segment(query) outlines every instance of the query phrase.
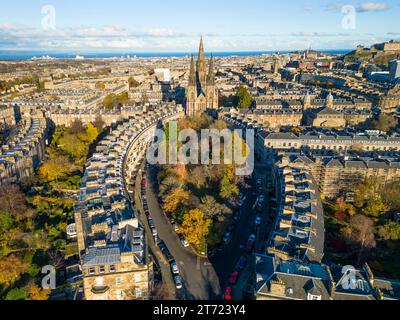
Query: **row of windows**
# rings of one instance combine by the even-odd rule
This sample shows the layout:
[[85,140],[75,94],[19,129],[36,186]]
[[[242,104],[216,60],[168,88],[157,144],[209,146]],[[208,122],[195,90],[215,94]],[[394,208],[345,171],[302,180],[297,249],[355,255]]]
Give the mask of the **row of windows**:
[[[102,277],[97,277],[96,280],[96,286],[101,287],[105,286],[104,285],[104,278]],[[141,274],[135,274],[132,278],[133,281],[137,283],[142,281],[142,277]],[[116,286],[119,286],[123,284],[123,280],[121,277],[117,277],[116,276],[115,281]]]
[[[98,272],[99,274],[103,274],[106,273],[106,267],[104,266],[99,266],[98,268]],[[92,267],[88,269],[88,273],[89,275],[93,275],[96,274],[96,268],[94,267]],[[107,272],[112,273],[116,272],[116,266],[114,265],[110,265]]]

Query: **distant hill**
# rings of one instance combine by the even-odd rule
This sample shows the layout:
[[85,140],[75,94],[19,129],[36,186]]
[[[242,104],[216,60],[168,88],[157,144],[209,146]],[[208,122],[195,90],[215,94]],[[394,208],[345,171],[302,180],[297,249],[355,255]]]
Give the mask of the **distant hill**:
[[355,50],[345,55],[344,58],[345,62],[349,63],[353,63],[361,61],[364,62],[372,62],[376,64],[377,65],[388,65],[390,60],[396,59],[400,59],[400,52],[394,53],[396,52],[385,52],[381,51],[375,52],[370,50],[366,50],[360,51]]

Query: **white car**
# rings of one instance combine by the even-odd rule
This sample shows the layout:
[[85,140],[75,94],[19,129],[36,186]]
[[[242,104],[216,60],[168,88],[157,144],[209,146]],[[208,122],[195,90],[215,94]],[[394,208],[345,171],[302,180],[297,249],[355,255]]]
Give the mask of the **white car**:
[[182,244],[184,248],[186,248],[190,247],[190,245],[186,239],[182,237],[181,239],[180,239]]
[[173,274],[178,275],[179,273],[179,269],[177,264],[174,260],[171,264],[171,267]]
[[182,289],[183,287],[182,280],[180,276],[175,276],[174,280],[175,279],[176,288],[178,289]]

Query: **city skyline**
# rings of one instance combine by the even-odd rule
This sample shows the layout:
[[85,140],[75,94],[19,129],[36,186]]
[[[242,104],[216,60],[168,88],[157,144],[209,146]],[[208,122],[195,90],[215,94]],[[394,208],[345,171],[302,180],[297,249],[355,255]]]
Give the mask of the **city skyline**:
[[[237,1],[221,1],[217,3],[207,0],[198,5],[197,2],[186,2],[178,0],[165,2],[142,3],[120,0],[115,1],[111,12],[107,4],[88,1],[84,3],[55,1],[49,3],[42,1],[20,1],[4,4],[0,16],[0,50],[54,52],[70,53],[101,52],[132,53],[155,52],[191,52],[198,42],[200,34],[206,38],[209,52],[272,51],[303,50],[310,47],[321,50],[344,50],[353,48],[360,44],[368,46],[374,43],[400,39],[400,33],[396,19],[400,10],[399,4],[392,0],[375,2],[349,1],[345,4],[329,1],[304,0],[293,3],[255,0],[245,6]],[[344,6],[350,6],[347,11],[343,12]],[[21,13],[21,7],[25,8]]]

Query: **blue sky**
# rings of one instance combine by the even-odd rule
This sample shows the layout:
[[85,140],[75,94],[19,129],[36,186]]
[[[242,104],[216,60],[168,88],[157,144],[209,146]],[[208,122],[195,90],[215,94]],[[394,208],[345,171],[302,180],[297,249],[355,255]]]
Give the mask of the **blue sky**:
[[[304,49],[310,47],[317,49],[352,49],[358,44],[370,45],[377,42],[400,39],[400,0],[375,1],[360,1],[346,0],[342,2],[326,0],[198,0],[149,0],[145,1],[129,0],[98,1],[92,0],[50,0],[46,1],[32,0],[15,0],[2,3],[0,14],[0,50],[42,50],[58,52],[190,52],[196,48],[201,34],[205,37],[207,51],[259,51]],[[351,5],[351,11],[346,14],[342,12],[343,5]]]

